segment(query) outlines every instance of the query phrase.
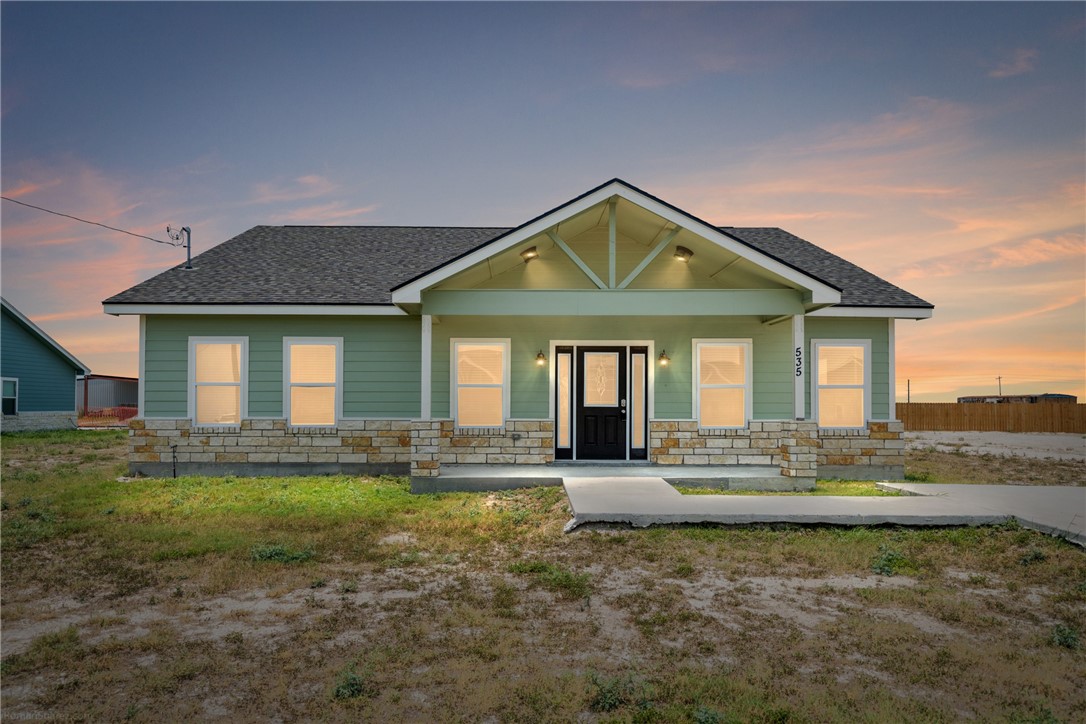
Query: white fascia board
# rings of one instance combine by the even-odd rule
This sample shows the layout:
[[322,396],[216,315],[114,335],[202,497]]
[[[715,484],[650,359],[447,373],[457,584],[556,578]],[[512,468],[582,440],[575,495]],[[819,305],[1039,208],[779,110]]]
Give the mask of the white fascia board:
[[0,304],[15,317],[26,326],[43,341],[53,348],[79,370],[84,375],[91,374],[91,370],[31,320],[23,314],[8,301],[0,296]]
[[392,305],[325,305],[225,304],[221,305],[209,304],[103,304],[104,313],[114,315],[295,315],[318,316],[407,316],[406,312]]
[[473,266],[534,236],[544,233],[562,220],[570,218],[616,195],[620,195],[624,187],[615,181],[591,194],[565,205],[527,225],[515,230],[500,238],[392,292],[392,300],[394,304],[421,304],[421,292]]
[[807,317],[854,318],[890,318],[913,319],[927,319],[932,317],[933,308],[905,307],[826,307],[806,314]]
[[677,226],[688,230],[812,292],[811,302],[834,304],[840,302],[840,292],[832,287],[760,252],[755,249],[688,215],[615,181],[588,195],[560,207],[523,227],[394,291],[391,300],[397,305],[421,303],[421,292],[487,259],[551,228],[557,224],[613,197],[620,197],[655,214]]

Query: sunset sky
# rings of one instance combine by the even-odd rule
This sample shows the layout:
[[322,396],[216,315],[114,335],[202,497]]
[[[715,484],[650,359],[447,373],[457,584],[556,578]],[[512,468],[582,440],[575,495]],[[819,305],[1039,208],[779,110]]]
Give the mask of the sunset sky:
[[[958,394],[995,393],[1001,375],[1004,392],[1066,392],[1086,399],[1086,8],[1083,3],[545,4],[1,3],[2,195],[161,239],[167,224],[191,226],[195,254],[259,224],[516,225],[616,175],[706,220],[727,226],[780,226],[848,259],[936,304],[933,320],[898,322],[898,400],[910,379],[913,401],[952,401]],[[2,295],[99,374],[137,374],[137,320],[104,316],[100,301],[183,260],[183,251],[3,202],[2,211]]]

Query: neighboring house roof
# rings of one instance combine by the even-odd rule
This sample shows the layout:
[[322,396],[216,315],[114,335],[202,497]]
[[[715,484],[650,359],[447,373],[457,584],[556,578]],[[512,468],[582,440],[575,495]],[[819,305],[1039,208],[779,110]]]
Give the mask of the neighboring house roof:
[[43,343],[52,348],[61,356],[67,360],[80,374],[90,374],[90,368],[80,361],[4,298],[0,297],[0,305],[5,311],[9,312],[14,319],[25,328],[40,339]]
[[[515,228],[494,227],[308,226],[257,226],[193,258],[193,270],[179,265],[108,299],[103,304],[266,305],[392,305],[392,291],[535,222],[613,183],[658,202],[698,223],[706,223],[622,181],[615,179]],[[817,246],[777,228],[710,227],[738,242],[841,291],[840,307],[910,307],[930,309],[933,305]]]

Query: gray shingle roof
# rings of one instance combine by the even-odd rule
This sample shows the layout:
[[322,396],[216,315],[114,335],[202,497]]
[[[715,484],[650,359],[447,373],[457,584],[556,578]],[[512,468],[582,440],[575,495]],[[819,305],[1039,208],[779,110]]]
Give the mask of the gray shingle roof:
[[193,258],[193,269],[185,270],[179,265],[104,301],[108,304],[323,304],[332,305],[391,304],[391,288],[445,261],[473,249],[505,231],[496,228],[257,226]]
[[[108,304],[323,304],[330,305],[391,304],[391,289],[472,250],[510,230],[496,227],[412,227],[356,226],[351,227],[257,226],[195,257],[191,271],[179,265],[104,301]],[[721,227],[722,231],[751,246],[842,290],[841,306],[931,307],[929,303],[850,263],[802,239],[777,228],[749,228]]]
[[932,307],[930,303],[851,263],[803,239],[776,227],[751,228],[719,227],[725,232],[758,249],[842,290],[840,306],[855,306]]

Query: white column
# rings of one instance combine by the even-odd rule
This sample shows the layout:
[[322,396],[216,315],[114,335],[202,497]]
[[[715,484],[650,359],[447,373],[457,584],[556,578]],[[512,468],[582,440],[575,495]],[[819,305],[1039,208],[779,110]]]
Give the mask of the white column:
[[143,419],[145,416],[145,379],[146,372],[145,368],[146,346],[146,315],[139,315],[139,324],[138,379],[137,385],[138,393],[138,418]]
[[888,352],[889,368],[888,372],[889,380],[889,389],[888,396],[889,402],[888,419],[894,421],[898,419],[896,412],[896,355],[895,318],[888,318]]
[[805,316],[796,314],[792,319],[794,386],[794,418],[799,419],[807,419],[805,402],[807,373],[806,348],[805,341]]
[[421,319],[422,323],[421,350],[421,407],[420,416],[422,420],[431,420],[432,350],[432,315],[422,315]]

